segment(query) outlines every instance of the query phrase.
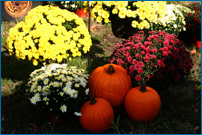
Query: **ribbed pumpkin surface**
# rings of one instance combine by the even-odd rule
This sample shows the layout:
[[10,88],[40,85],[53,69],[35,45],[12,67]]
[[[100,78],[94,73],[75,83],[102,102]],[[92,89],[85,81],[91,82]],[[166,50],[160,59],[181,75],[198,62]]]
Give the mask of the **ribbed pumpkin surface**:
[[140,121],[146,122],[154,120],[158,114],[160,109],[161,104],[161,100],[159,95],[154,89],[150,87],[146,87],[147,92],[142,92],[140,91],[141,87],[136,87],[132,89],[126,94],[126,95],[124,103],[125,110],[128,116],[133,120],[137,122]]
[[111,127],[112,123],[111,123],[114,119],[114,113],[112,108],[109,102],[104,99],[100,98],[95,98],[95,99],[97,102],[93,105],[90,104],[90,101],[84,103],[80,110],[82,116],[79,117],[79,119],[81,126],[85,129],[83,130],[90,131],[92,133],[101,133],[109,129],[107,128],[110,127]]
[[[120,66],[113,64],[107,64],[103,66],[96,68],[91,74],[88,81],[88,85],[90,92],[96,98],[103,98],[110,102],[110,103],[115,110],[116,110],[120,107],[124,100],[126,93],[131,89],[132,85],[130,77],[127,73],[125,69]],[[109,65],[112,65],[114,68],[115,73],[110,74],[109,72],[108,74],[108,69]]]

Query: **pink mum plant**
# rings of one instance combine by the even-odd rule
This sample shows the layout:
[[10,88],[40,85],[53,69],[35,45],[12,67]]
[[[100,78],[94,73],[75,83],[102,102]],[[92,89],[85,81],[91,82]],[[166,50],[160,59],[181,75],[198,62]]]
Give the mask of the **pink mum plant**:
[[176,35],[169,34],[165,32],[161,31],[157,32],[155,31],[151,31],[146,34],[142,31],[139,32],[130,37],[121,44],[116,44],[115,49],[111,56],[109,60],[110,63],[114,63],[119,65],[126,69],[126,70],[131,77],[134,83],[140,84],[140,79],[144,77],[147,84],[154,84],[158,81],[171,83],[172,81],[177,82],[185,76],[189,74],[191,70],[193,62],[191,58],[190,59],[190,54],[185,48],[180,40],[178,40]]

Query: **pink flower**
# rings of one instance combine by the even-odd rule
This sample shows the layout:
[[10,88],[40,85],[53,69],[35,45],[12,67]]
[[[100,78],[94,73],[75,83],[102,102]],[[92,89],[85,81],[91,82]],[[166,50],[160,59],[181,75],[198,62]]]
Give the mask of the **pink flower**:
[[144,56],[150,57],[152,55],[150,53],[146,53],[146,55]]
[[157,49],[152,49],[152,52],[155,53],[157,52]]
[[141,56],[138,52],[135,56],[136,57],[140,57]]
[[174,47],[170,45],[168,47],[170,50]]
[[130,50],[131,48],[132,47],[128,46],[127,45],[126,50]]
[[139,68],[138,71],[138,72],[140,75],[143,71],[143,69]]
[[144,44],[144,46],[149,46],[153,43],[151,42],[145,41]]
[[141,77],[138,75],[135,77],[136,81],[140,81]]
[[141,61],[139,61],[138,64],[140,68],[144,66],[144,63]]
[[137,63],[135,66],[134,64],[134,69],[137,70],[139,69],[139,65]]
[[150,79],[151,77],[151,75],[147,75],[147,78]]
[[148,46],[148,48],[146,48],[146,52],[149,53],[151,52],[151,50]]
[[132,61],[132,57],[130,55],[128,58],[127,56],[127,61],[130,62]]
[[134,68],[135,70],[134,65],[131,65],[129,68],[129,70],[134,70]]
[[130,70],[129,73],[131,75],[133,75],[134,71],[135,70]]
[[162,60],[158,60],[158,65],[161,66],[164,64]]
[[128,57],[130,56],[130,53],[129,52],[125,52],[125,56]]
[[169,40],[165,40],[164,43],[165,46],[169,46]]
[[139,46],[144,50],[147,48],[143,45]]
[[144,56],[145,52],[146,51],[141,51],[141,55],[142,53]]
[[122,61],[121,58],[118,58],[117,60],[118,62]]
[[168,52],[167,51],[163,51],[162,57],[163,56],[168,56]]
[[163,50],[164,51],[168,51],[168,47],[164,47]]
[[175,47],[174,46],[174,50],[177,54],[179,51],[179,49]]
[[146,62],[149,62],[150,58],[151,57],[145,56],[144,59]]
[[138,44],[135,44],[133,48],[134,49],[138,50],[139,46]]
[[135,59],[133,59],[132,64],[134,65],[138,63],[139,62]]
[[158,58],[154,55],[152,55],[150,56],[154,59]]

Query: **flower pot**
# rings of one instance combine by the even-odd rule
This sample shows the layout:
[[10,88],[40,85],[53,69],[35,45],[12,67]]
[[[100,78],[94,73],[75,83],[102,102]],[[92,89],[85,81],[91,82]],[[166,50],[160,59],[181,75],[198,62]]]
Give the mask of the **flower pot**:
[[127,39],[135,33],[138,32],[138,29],[136,29],[131,26],[132,20],[125,19],[121,19],[117,17],[117,15],[110,14],[110,18],[108,18],[112,21],[111,22],[112,31],[115,37],[116,36],[118,38],[122,38]]
[[201,41],[198,41],[197,39],[196,43],[196,47],[197,49],[201,49]]
[[75,13],[80,17],[82,18],[86,18],[88,15],[87,14],[87,10],[85,13],[84,9],[77,9]]
[[66,120],[67,122],[68,116],[65,112],[65,114],[60,114],[60,115],[53,113],[48,110],[46,110],[45,115],[46,119],[50,122],[58,125],[64,123]]

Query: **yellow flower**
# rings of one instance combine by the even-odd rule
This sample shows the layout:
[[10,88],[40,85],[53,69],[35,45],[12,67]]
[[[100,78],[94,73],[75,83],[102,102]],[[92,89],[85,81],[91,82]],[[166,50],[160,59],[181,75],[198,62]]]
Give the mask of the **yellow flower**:
[[31,60],[33,61],[33,65],[36,66],[38,65],[38,61],[35,59]]
[[124,18],[126,17],[126,12],[122,11],[120,11],[118,15],[119,17],[123,19]]
[[119,9],[115,8],[112,10],[112,14],[117,14],[118,12],[118,10]]
[[133,22],[132,20],[132,24],[131,24],[133,28],[137,28],[139,24],[135,19]]
[[127,14],[126,12],[127,16],[128,17],[132,17],[133,14],[131,13],[133,13],[132,10],[127,10]]
[[[38,65],[38,61],[42,62],[48,60],[54,60],[58,59],[59,63],[63,58],[66,58],[66,54],[69,50],[69,43],[73,37],[73,39],[76,45],[78,39],[82,38],[84,40],[89,40],[86,42],[92,42],[85,24],[82,18],[80,18],[75,14],[66,10],[62,10],[58,8],[51,6],[39,6],[31,10],[30,10],[25,19],[25,22],[20,22],[13,28],[9,29],[9,35],[7,39],[7,47],[10,55],[12,55],[15,50],[15,55],[17,59],[25,59],[27,55],[28,60],[33,60],[33,65]],[[70,29],[66,29],[64,24],[68,24],[68,21],[73,21],[76,23],[77,27],[73,28],[75,32],[72,32],[72,28]],[[78,47],[72,43],[70,43],[70,47]],[[77,28],[79,26],[81,31],[78,31]],[[83,46],[80,46],[79,49],[82,50]]]
[[108,19],[109,17],[109,13],[107,11],[103,11],[102,16],[104,19]]
[[96,19],[97,22],[100,23],[102,22],[102,17],[100,16],[99,15]]

